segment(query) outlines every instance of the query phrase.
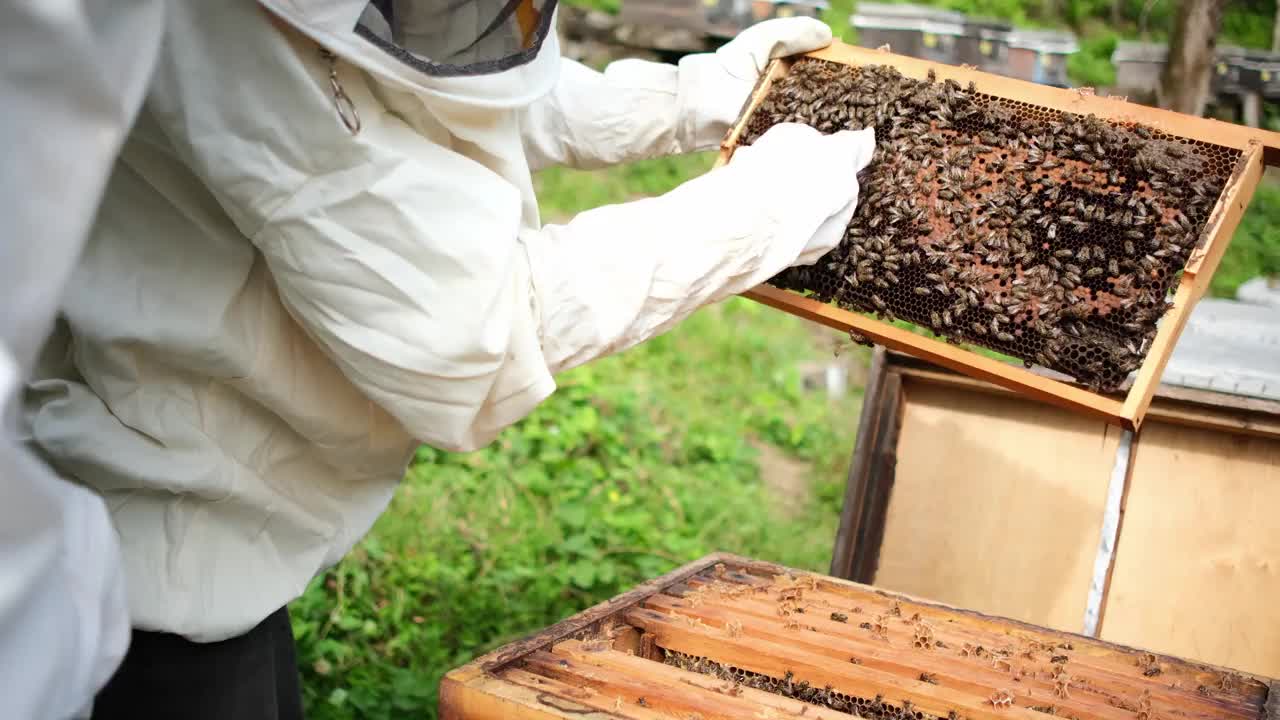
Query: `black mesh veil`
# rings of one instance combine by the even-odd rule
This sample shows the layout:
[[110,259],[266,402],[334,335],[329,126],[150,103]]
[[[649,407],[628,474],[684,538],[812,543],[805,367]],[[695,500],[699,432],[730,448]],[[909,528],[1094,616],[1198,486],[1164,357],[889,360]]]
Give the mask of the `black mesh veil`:
[[365,10],[356,28],[358,33],[397,58],[423,72],[439,76],[479,75],[503,71],[533,60],[551,28],[556,0],[373,0]]

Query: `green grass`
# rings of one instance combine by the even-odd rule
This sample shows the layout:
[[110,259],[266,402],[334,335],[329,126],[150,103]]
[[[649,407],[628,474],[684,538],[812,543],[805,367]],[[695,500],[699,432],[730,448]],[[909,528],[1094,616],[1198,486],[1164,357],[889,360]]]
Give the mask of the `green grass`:
[[1235,233],[1229,246],[1212,278],[1210,291],[1213,295],[1223,297],[1234,297],[1236,291],[1243,282],[1260,275],[1280,275],[1280,186],[1274,182],[1265,182],[1258,187],[1247,211]]
[[[828,564],[860,403],[858,392],[836,402],[802,389],[799,365],[832,353],[814,327],[746,300],[736,299],[701,310],[670,333],[623,353],[558,377],[560,388],[542,407],[483,451],[464,455],[421,449],[390,508],[351,556],[316,581],[292,607],[308,713],[313,719],[435,717],[435,690],[442,674],[478,654],[561,619],[659,573],[713,551],[726,550],[824,572]],[[708,164],[707,156],[658,161],[596,173],[554,171],[539,177],[548,216],[665,189]],[[777,492],[765,485],[756,443],[763,443],[810,468],[798,511],[784,512]]]
[[1276,8],[1276,0],[1234,0],[1226,5],[1223,16],[1221,41],[1225,44],[1232,44],[1250,48],[1270,49],[1272,38],[1272,22]]
[[[816,570],[826,570],[859,406],[858,395],[835,403],[802,391],[796,363],[815,356],[812,330],[798,321],[737,298],[701,311],[674,331],[622,355],[585,366],[562,377],[559,391],[531,416],[483,452],[461,455],[422,449],[390,508],[355,552],[319,580],[293,605],[309,718],[434,717],[435,689],[442,673],[477,654],[545,626],[684,562],[716,550],[732,551]],[[813,493],[797,517],[776,512],[779,503],[762,482],[753,437],[812,464]]]
[[563,168],[549,168],[539,173],[536,179],[536,189],[545,221],[564,219],[574,213],[582,210],[621,202],[641,196],[660,195],[673,189],[683,181],[706,172],[711,168],[715,158],[714,151],[680,156],[647,159],[626,165],[593,171],[580,171]]
[[1078,51],[1067,58],[1067,71],[1072,84],[1078,87],[1104,88],[1113,85],[1115,81],[1115,68],[1110,59],[1119,40],[1119,36],[1111,32],[1104,32],[1080,41]]

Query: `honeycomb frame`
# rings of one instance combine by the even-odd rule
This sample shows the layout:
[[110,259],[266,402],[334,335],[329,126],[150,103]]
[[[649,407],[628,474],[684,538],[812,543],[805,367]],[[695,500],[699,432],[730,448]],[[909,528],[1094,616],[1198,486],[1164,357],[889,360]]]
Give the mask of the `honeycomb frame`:
[[[764,104],[774,83],[786,77],[796,59],[813,58],[855,67],[874,66],[888,67],[910,80],[966,85],[985,101],[1003,104],[1017,112],[1032,112],[1094,118],[1114,127],[1141,126],[1182,147],[1218,149],[1228,165],[1215,168],[1222,178],[1221,190],[1192,232],[1197,240],[1172,265],[1162,287],[1172,298],[1161,311],[1135,361],[1127,369],[1134,370],[1131,384],[1116,382],[1117,390],[1102,392],[1098,383],[1081,381],[1031,353],[1015,354],[989,333],[956,333],[967,344],[1018,356],[1027,367],[1020,367],[989,358],[959,345],[955,337],[934,339],[872,317],[877,307],[852,305],[832,292],[821,292],[784,274],[748,292],[744,296],[801,317],[1027,395],[1133,430],[1138,428],[1172,349],[1194,303],[1202,296],[1261,175],[1263,164],[1280,164],[1280,135],[1273,133],[1136,105],[1119,98],[1099,97],[1087,91],[1058,89],[952,66],[851,46],[837,41],[827,48],[800,56],[772,60],[723,143],[717,167],[729,162],[735,149],[749,140],[752,120]],[[931,324],[922,317],[905,317],[921,327]],[[885,316],[893,317],[892,309],[876,303]]]
[[1261,716],[1280,688],[1272,679],[912,597],[875,587],[730,554],[716,553],[686,564],[524,638],[511,642],[448,672],[440,682],[438,713],[442,720],[580,720],[584,718],[640,720],[736,720],[740,718],[827,720],[1026,720],[1151,720],[1176,716],[1206,720],[1252,720]]

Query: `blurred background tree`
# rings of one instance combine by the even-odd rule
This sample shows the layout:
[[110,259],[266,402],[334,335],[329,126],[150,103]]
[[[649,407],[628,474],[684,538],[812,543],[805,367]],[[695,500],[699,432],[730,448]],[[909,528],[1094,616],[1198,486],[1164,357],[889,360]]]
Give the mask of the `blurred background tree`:
[[1169,50],[1161,81],[1159,100],[1162,107],[1193,115],[1203,115],[1208,97],[1210,79],[1214,64],[1217,36],[1220,32],[1226,0],[1184,0],[1180,5],[1168,44]]

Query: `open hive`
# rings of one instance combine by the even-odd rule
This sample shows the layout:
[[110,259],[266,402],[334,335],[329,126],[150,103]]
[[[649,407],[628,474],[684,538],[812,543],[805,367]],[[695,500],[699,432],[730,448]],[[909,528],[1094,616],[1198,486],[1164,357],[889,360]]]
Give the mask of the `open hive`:
[[[859,175],[859,205],[840,245],[815,265],[789,269],[747,296],[974,375],[1136,428],[1191,304],[1203,291],[1260,175],[1264,148],[1280,147],[1275,135],[1077,93],[838,44],[809,56],[775,61],[724,145],[722,162],[780,122],[802,122],[825,132],[874,127],[877,145],[871,165]],[[953,347],[962,344],[987,348],[1043,370],[1032,373]],[[901,319],[934,332],[936,340],[891,326]],[[1135,371],[1139,375],[1123,401],[1101,395],[1121,390]]]
[[570,718],[805,718],[885,720],[993,720],[997,718],[1101,720],[1268,718],[1270,680],[904,597],[861,585],[731,556],[710,556],[449,673],[441,683],[441,718]]

